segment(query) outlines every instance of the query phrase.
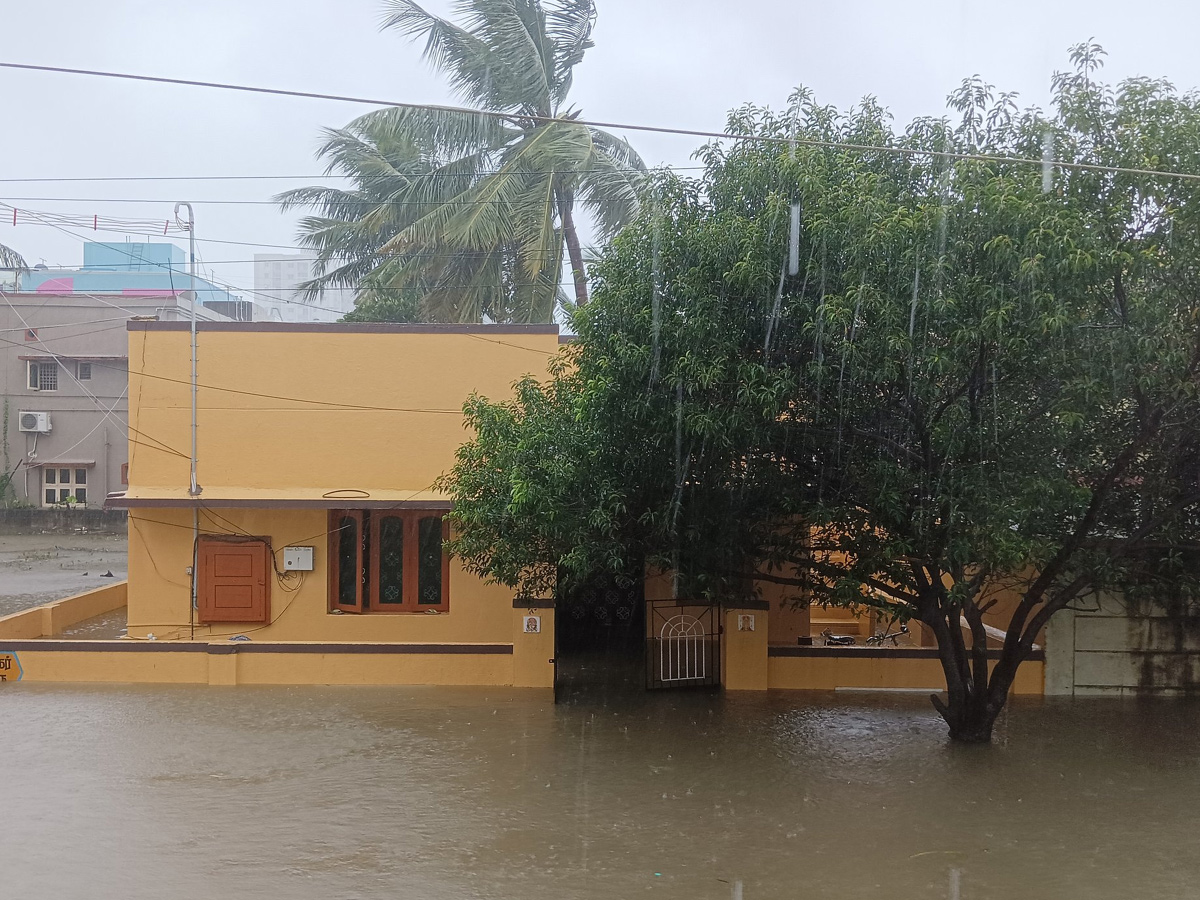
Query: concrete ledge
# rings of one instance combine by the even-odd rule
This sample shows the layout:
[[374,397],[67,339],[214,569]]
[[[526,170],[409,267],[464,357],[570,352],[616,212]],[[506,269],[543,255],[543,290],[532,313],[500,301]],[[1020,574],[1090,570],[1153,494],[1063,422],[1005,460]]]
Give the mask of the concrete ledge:
[[[927,659],[938,660],[937,649],[927,648],[884,648],[859,646],[855,647],[792,645],[785,646],[775,645],[768,648],[768,657],[816,657],[890,659],[894,658],[902,660]],[[1045,655],[1043,650],[1036,650],[1031,652],[1026,661],[1042,662]],[[1001,651],[998,649],[988,649],[987,654],[988,660],[999,660]]]
[[36,639],[32,640],[4,640],[3,650],[71,652],[200,653],[227,655],[265,653],[310,653],[331,655],[348,654],[513,655],[513,644],[451,644],[309,643],[293,642],[259,643],[232,641],[213,642],[193,641],[103,640],[62,640]]

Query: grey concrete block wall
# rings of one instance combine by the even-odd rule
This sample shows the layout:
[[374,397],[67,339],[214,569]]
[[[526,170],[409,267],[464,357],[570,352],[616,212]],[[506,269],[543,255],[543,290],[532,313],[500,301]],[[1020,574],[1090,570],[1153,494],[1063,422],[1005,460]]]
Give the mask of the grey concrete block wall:
[[1091,603],[1058,614],[1049,623],[1046,640],[1046,694],[1069,695],[1178,695],[1200,693],[1200,617],[1189,610],[1174,609],[1160,603],[1129,603],[1121,596],[1106,595]]

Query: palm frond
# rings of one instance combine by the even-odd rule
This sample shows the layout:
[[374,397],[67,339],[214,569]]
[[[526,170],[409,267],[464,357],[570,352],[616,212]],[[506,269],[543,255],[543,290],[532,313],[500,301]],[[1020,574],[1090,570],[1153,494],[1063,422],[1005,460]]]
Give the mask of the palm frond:
[[15,269],[19,271],[27,271],[27,265],[23,257],[14,250],[0,243],[0,268],[6,268]]
[[587,50],[594,46],[591,36],[596,20],[595,0],[560,0],[548,5],[546,13],[546,32],[554,46],[554,70],[552,80],[552,89],[556,107],[565,103],[573,81],[573,67],[582,61]]
[[[476,151],[481,147],[502,147],[520,136],[521,130],[501,118],[469,111],[435,107],[431,108],[388,107],[370,112],[355,120],[345,129],[376,147],[399,152],[404,142],[412,142],[421,153],[433,159],[442,161]],[[339,148],[335,145],[329,148],[334,153]],[[321,156],[328,155],[322,147]]]
[[501,69],[501,63],[494,57],[494,49],[478,37],[447,20],[428,12],[412,0],[385,0],[386,12],[381,23],[384,29],[394,28],[411,37],[425,39],[424,57],[439,71],[447,76],[455,93],[469,102],[489,108],[505,108],[494,103],[493,73]]
[[555,60],[553,43],[546,34],[546,19],[539,0],[463,0],[459,7],[472,34],[484,41],[492,51],[494,64],[498,67],[492,72],[493,88],[502,88],[508,99],[503,109],[515,109],[527,114],[549,116],[554,114],[552,87]]

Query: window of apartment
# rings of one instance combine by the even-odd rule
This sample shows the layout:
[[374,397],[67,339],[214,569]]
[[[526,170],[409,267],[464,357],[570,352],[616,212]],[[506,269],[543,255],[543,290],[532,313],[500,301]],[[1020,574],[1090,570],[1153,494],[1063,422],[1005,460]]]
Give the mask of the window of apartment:
[[448,527],[442,515],[424,510],[405,511],[338,510],[331,512],[329,521],[330,607],[347,612],[369,613],[448,611],[448,558],[442,550]]
[[87,487],[88,473],[86,468],[78,467],[52,467],[46,466],[42,468],[43,474],[43,505],[48,506],[71,502],[82,504],[87,504]]
[[29,361],[28,366],[28,386],[30,390],[41,391],[57,391],[59,368],[57,361],[53,360],[46,361]]
[[79,362],[77,365],[77,377],[79,381],[92,380],[92,363],[88,362]]

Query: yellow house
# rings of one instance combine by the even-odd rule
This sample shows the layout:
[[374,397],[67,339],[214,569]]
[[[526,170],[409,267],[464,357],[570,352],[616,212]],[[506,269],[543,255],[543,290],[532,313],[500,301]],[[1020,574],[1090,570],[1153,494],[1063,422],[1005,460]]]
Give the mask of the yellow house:
[[187,322],[130,322],[129,488],[107,502],[129,510],[128,636],[135,641],[164,643],[197,642],[222,659],[211,663],[209,681],[264,683],[440,683],[550,687],[553,683],[553,611],[514,607],[513,594],[464,571],[441,552],[450,502],[431,488],[465,438],[462,404],[474,392],[501,399],[524,374],[542,375],[560,345],[557,326],[427,326],[230,323],[200,323],[195,427],[197,492],[192,492],[190,335]]
[[[130,486],[108,503],[129,510],[129,581],[0,620],[0,661],[20,680],[238,684],[441,684],[572,688],[557,659],[595,671],[588,653],[616,651],[637,668],[632,680],[653,688],[717,686],[730,690],[939,690],[945,684],[935,648],[877,638],[871,618],[794,605],[779,585],[760,580],[756,597],[709,606],[678,598],[669,573],[654,573],[627,594],[599,583],[552,609],[553,601],[525,602],[469,573],[443,552],[450,501],[432,489],[465,438],[462,404],[474,392],[502,400],[522,375],[544,376],[560,345],[556,327],[201,323],[193,427],[190,335],[187,323],[136,321],[129,323]],[[62,626],[117,607],[127,602],[128,638],[119,640],[55,640]],[[1018,694],[1043,692],[1042,658],[1025,664],[1014,688]],[[858,631],[852,646],[829,646],[815,634]]]

